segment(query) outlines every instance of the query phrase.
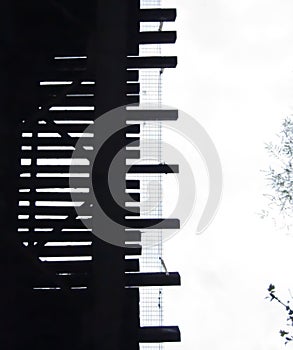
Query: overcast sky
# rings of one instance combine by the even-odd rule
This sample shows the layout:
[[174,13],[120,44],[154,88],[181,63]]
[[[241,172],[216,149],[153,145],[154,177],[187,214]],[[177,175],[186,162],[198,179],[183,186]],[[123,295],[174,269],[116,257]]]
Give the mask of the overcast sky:
[[278,306],[265,299],[266,289],[271,282],[288,297],[287,288],[293,289],[292,257],[293,237],[275,229],[271,222],[262,220],[255,214],[263,208],[262,194],[265,190],[263,176],[260,171],[269,165],[264,148],[264,143],[271,140],[279,130],[282,119],[292,113],[293,97],[293,0],[183,0],[179,1],[165,0],[166,7],[176,6],[178,15],[175,27],[178,34],[177,44],[172,49],[166,48],[165,53],[178,55],[178,68],[164,73],[164,103],[177,107],[194,116],[208,132],[214,141],[221,158],[224,176],[223,198],[217,216],[206,232],[199,236],[190,230],[184,230],[165,245],[165,261],[169,270],[179,271],[182,277],[182,287],[171,288],[166,296],[165,320],[169,324],[179,324],[182,332],[182,344],[166,345],[166,349],[204,350],[281,350],[285,348],[277,332],[285,325],[286,313]]

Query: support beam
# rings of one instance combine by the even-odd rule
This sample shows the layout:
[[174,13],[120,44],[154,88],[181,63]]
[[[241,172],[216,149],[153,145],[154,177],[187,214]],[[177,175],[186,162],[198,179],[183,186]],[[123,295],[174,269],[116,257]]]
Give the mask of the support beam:
[[140,181],[138,180],[126,180],[126,189],[140,189]]
[[127,242],[134,241],[138,242],[141,241],[141,231],[137,230],[128,230],[126,231],[125,232],[125,241]]
[[133,109],[129,109],[127,112],[127,120],[147,121],[152,120],[177,120],[178,118],[178,110],[153,110]]
[[140,21],[143,22],[171,22],[175,21],[177,15],[176,13],[176,9],[170,8],[166,9],[141,9],[140,12]]
[[163,326],[159,327],[141,327],[139,330],[139,342],[144,343],[170,342],[180,342],[181,338],[179,328],[176,326]]
[[140,44],[171,44],[176,42],[176,40],[177,36],[175,31],[147,31],[143,32],[140,32],[138,37],[139,43]]
[[145,165],[133,165],[129,167],[128,172],[129,173],[144,173],[142,174],[149,173],[166,173],[164,174],[173,173],[179,173],[179,166],[177,165],[157,164],[147,164]]
[[140,244],[127,244],[125,248],[124,247],[125,255],[141,255],[142,251],[142,248]]
[[126,274],[126,286],[136,286],[140,287],[153,286],[178,286],[181,284],[180,277],[179,273],[175,272],[174,272],[169,273],[132,273]]
[[128,219],[124,220],[126,221],[125,225],[129,228],[140,229],[179,229],[180,227],[180,220],[176,219],[163,219],[165,218],[157,219],[146,219],[138,218],[136,219]]
[[156,68],[175,68],[177,65],[177,57],[175,56],[154,56],[146,57],[141,56],[137,57],[128,57],[127,63],[128,67],[129,68],[137,68],[141,69]]

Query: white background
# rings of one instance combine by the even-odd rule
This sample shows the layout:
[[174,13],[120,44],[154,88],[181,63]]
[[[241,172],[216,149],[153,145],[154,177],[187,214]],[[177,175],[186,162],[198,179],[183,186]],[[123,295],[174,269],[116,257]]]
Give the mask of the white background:
[[274,283],[286,300],[289,288],[293,289],[292,257],[293,237],[275,229],[271,221],[261,220],[256,213],[263,209],[264,178],[260,170],[270,165],[263,144],[270,141],[279,130],[282,119],[291,114],[293,79],[293,0],[183,0],[179,1],[165,0],[165,7],[176,7],[178,14],[176,23],[165,28],[176,28],[178,36],[177,44],[171,48],[165,47],[165,54],[178,55],[178,68],[164,72],[164,103],[177,107],[196,117],[213,139],[221,158],[224,176],[223,198],[217,216],[205,233],[196,236],[191,227],[184,229],[165,245],[165,262],[169,271],[180,271],[183,286],[169,288],[165,295],[165,324],[179,324],[182,332],[182,343],[166,345],[165,349],[204,350],[280,350],[285,348],[278,332],[286,323],[286,314],[279,305],[264,299],[269,283]]

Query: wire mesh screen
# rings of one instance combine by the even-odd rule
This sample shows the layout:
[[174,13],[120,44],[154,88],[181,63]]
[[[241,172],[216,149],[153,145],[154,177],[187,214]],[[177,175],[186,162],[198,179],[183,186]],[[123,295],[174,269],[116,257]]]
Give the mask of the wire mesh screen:
[[[141,215],[146,218],[158,218],[162,217],[162,175],[158,174],[145,174],[141,176],[141,205],[140,209]],[[140,320],[141,326],[159,326],[163,324],[163,292],[161,287],[145,287],[140,289]],[[141,271],[162,272],[162,267],[161,259],[163,254],[162,239],[162,230],[145,230],[142,233],[142,254],[140,260],[140,265]],[[145,69],[139,71],[140,89],[140,105],[147,108],[159,108],[162,103],[162,69]],[[160,122],[144,122],[141,126],[141,158],[144,163],[162,163],[162,126]],[[140,45],[139,56],[161,56],[161,47],[157,44],[149,44],[147,45]],[[150,22],[148,23],[141,23],[140,31],[157,31],[161,30],[161,26],[160,22]],[[161,8],[161,0],[141,0],[141,8]],[[163,344],[141,344],[139,349],[163,349]]]

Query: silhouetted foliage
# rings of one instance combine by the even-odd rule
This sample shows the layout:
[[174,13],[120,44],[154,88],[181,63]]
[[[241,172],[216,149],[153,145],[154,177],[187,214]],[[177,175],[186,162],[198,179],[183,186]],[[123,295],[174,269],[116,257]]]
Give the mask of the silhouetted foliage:
[[287,118],[283,121],[281,130],[278,136],[278,141],[274,143],[272,142],[267,143],[265,148],[272,159],[272,163],[269,168],[270,169],[264,171],[266,180],[269,188],[269,193],[264,195],[268,198],[268,209],[262,211],[262,216],[264,217],[268,216],[281,221],[282,225],[288,228],[293,225],[293,120]]
[[[265,195],[268,199],[268,209],[262,211],[262,217],[270,217],[280,226],[287,228],[287,230],[292,227],[293,223],[293,120],[290,118],[286,118],[282,123],[281,132],[277,135],[278,139],[276,142],[271,142],[266,144],[266,149],[272,160],[271,164],[268,170],[264,171],[270,193]],[[280,330],[281,337],[284,338],[285,344],[293,341],[293,310],[290,306],[290,301],[284,302],[276,295],[275,285],[271,284],[268,289],[270,301],[276,301],[285,308],[287,315],[287,326],[290,327],[286,330]]]
[[[268,289],[269,295],[267,298],[270,298],[270,301],[275,301],[277,302],[284,307],[287,313],[287,322],[288,320],[287,326],[292,327],[293,327],[293,311],[291,307],[290,306],[290,300],[285,303],[278,297],[275,295],[276,289],[275,291],[275,286],[272,284],[270,284]],[[289,342],[293,341],[293,331],[291,328],[287,330],[281,330],[279,331],[280,335],[284,338],[286,344]]]

